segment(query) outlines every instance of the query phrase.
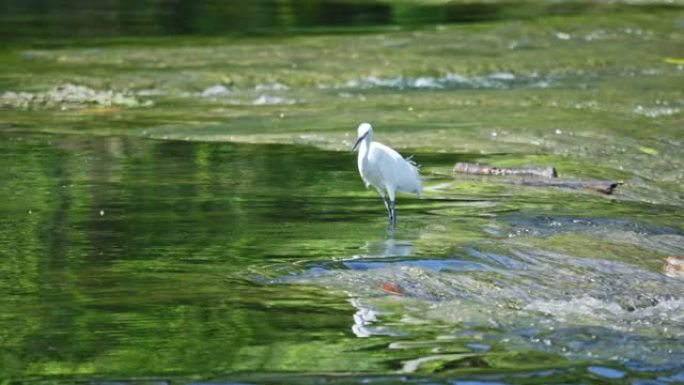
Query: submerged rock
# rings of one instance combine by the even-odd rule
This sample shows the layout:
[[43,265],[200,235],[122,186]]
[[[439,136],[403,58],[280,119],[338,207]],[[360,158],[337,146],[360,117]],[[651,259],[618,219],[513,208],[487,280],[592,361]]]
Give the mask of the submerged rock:
[[265,95],[261,95],[250,104],[257,106],[260,105],[291,105],[296,103],[296,100],[288,98],[277,96]]
[[202,91],[201,96],[204,97],[210,97],[208,98],[223,96],[228,94],[232,91],[229,88],[221,84],[219,84],[208,87]]
[[663,274],[669,277],[676,278],[684,278],[684,257],[680,256],[670,256],[665,258],[663,266]]
[[101,91],[92,89],[85,86],[70,84],[63,84],[55,87],[45,92],[15,92],[9,91],[0,96],[0,103],[3,107],[28,109],[61,107],[59,108],[77,107],[85,105],[95,105],[107,107],[115,106],[130,107],[148,106],[152,104],[152,101],[141,102],[132,95],[125,93],[111,90]]

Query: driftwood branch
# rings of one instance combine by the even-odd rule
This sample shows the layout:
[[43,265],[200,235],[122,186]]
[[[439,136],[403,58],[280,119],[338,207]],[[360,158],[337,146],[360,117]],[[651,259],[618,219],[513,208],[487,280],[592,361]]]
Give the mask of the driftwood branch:
[[624,183],[621,181],[591,180],[554,180],[528,179],[514,182],[519,185],[542,187],[555,187],[571,189],[587,189],[609,195],[613,193],[614,189],[618,186]]
[[612,194],[616,187],[624,183],[620,181],[594,180],[564,180],[554,179],[558,176],[555,167],[539,167],[529,166],[517,168],[502,168],[486,165],[460,162],[455,164],[452,173],[456,174],[460,173],[464,174],[479,175],[510,176],[528,176],[534,178],[524,179],[506,179],[502,182],[517,184],[520,185],[542,187],[555,187],[571,189],[586,189],[591,190],[605,194]]
[[553,178],[557,177],[557,173],[554,167],[535,167],[529,166],[518,168],[502,168],[491,166],[472,163],[466,163],[460,162],[455,164],[452,173],[460,173],[480,175],[524,175],[541,177],[546,178]]

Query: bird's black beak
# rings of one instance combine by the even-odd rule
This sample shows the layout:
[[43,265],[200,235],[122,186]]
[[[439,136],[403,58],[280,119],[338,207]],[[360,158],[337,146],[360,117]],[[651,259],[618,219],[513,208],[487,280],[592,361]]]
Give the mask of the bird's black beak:
[[355,151],[360,143],[368,134],[367,132],[366,134],[365,134],[357,139],[354,145],[352,150]]

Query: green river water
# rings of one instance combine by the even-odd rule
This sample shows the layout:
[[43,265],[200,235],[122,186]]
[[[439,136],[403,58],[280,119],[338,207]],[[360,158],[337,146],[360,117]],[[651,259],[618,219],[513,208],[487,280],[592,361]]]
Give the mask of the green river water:
[[[0,55],[0,383],[175,384],[538,384],[567,383],[684,384],[684,279],[661,274],[664,257],[684,254],[684,6],[677,2],[490,2],[388,1],[208,2],[60,2],[59,6],[37,1],[0,3],[3,40]],[[389,229],[382,201],[359,178],[352,146],[359,122],[373,122],[376,138],[418,162],[425,185],[425,198],[400,195],[397,201],[398,226]],[[455,162],[478,162],[502,167],[555,166],[561,179],[623,181],[612,196],[586,190],[525,186],[508,177],[452,176]]]

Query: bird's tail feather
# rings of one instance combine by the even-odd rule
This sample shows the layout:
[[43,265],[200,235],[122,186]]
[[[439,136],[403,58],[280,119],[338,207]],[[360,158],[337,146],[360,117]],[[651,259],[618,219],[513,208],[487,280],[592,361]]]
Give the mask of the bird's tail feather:
[[415,189],[416,189],[415,194],[416,192],[421,199],[423,195],[423,185],[422,187],[423,180],[422,176],[421,176],[419,171],[421,166],[414,161],[413,159],[413,155],[411,155],[405,158],[405,159],[411,168],[412,168],[416,175],[418,179],[418,184]]

